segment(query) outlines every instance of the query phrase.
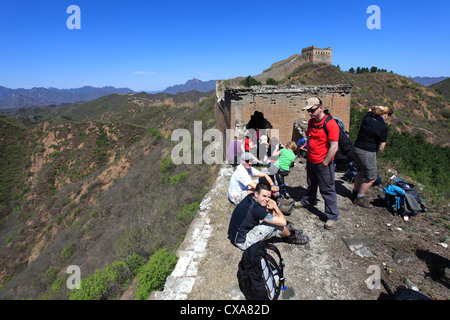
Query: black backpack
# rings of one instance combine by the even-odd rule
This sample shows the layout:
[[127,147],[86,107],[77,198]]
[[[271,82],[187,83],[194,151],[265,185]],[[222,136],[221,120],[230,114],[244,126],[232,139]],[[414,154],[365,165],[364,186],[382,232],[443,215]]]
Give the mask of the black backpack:
[[348,135],[348,133],[345,129],[343,122],[338,118],[334,118],[328,113],[326,113],[326,117],[323,126],[312,125],[312,118],[310,121],[310,128],[323,129],[328,137],[328,133],[326,127],[328,120],[334,119],[337,123],[339,127],[339,135],[338,150],[335,156],[336,170],[341,171],[345,171],[349,162],[352,161],[353,144]]
[[[269,244],[263,241],[259,241],[248,248],[243,252],[241,261],[239,262],[237,276],[240,288],[242,292],[247,300],[277,300],[283,288],[284,284],[283,270],[284,266],[283,260],[279,251],[273,244]],[[279,259],[278,263],[268,252],[268,250],[275,252]]]

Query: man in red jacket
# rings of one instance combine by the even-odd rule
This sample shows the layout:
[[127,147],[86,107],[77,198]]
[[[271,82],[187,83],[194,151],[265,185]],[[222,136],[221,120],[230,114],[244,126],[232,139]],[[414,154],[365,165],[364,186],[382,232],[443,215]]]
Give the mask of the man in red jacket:
[[309,113],[311,119],[308,123],[307,133],[307,148],[308,152],[306,170],[307,168],[307,175],[308,191],[295,206],[305,207],[317,204],[317,190],[318,186],[325,203],[324,213],[326,216],[327,220],[324,226],[327,229],[332,229],[338,220],[339,211],[337,203],[337,197],[335,189],[335,170],[334,157],[338,149],[339,133],[339,127],[337,123],[334,119],[328,119],[326,125],[326,133],[323,127],[326,119],[331,116],[325,114],[323,107],[322,102],[319,98],[315,97],[307,100],[307,104],[303,109]]

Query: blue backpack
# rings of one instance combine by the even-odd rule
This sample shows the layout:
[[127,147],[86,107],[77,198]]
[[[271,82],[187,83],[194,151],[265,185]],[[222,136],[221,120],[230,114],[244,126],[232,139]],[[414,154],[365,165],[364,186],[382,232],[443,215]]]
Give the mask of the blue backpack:
[[389,210],[395,215],[404,215],[405,213],[404,198],[405,191],[401,188],[395,185],[390,185],[388,186],[383,188],[383,190],[385,194],[385,198],[386,204]]
[[403,215],[407,214],[413,216],[419,213],[427,210],[426,205],[424,201],[415,190],[414,185],[406,183],[400,178],[396,178],[393,180],[397,183],[394,185],[390,185],[384,188],[383,190],[385,194],[385,199],[388,209],[396,215]]

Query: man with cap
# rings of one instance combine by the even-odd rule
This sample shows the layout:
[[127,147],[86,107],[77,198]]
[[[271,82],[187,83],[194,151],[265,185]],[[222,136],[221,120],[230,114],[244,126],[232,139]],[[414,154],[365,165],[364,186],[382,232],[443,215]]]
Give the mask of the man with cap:
[[307,110],[311,118],[308,124],[306,135],[307,135],[307,146],[308,152],[306,169],[307,171],[307,181],[308,187],[307,194],[294,206],[299,207],[305,207],[317,204],[317,189],[318,187],[325,203],[324,213],[327,221],[324,226],[327,229],[332,229],[337,221],[339,213],[335,188],[335,170],[334,157],[338,149],[339,133],[339,127],[337,123],[334,119],[329,119],[326,125],[327,132],[325,132],[323,127],[325,120],[330,115],[326,115],[323,109],[322,101],[318,97],[314,97],[307,100],[307,103],[303,110]]
[[237,204],[245,198],[249,193],[253,193],[256,187],[256,182],[253,181],[252,177],[264,177],[271,186],[272,188],[272,192],[277,192],[278,188],[274,184],[272,179],[266,174],[252,167],[252,163],[257,161],[253,155],[249,152],[242,153],[241,162],[237,167],[235,171],[231,177],[228,190],[228,195],[229,199],[233,204]]

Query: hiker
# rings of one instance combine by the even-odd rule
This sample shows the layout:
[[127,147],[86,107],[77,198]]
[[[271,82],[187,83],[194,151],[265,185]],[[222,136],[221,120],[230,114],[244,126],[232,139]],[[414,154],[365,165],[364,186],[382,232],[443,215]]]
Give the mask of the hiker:
[[280,148],[281,147],[283,147],[281,143],[279,141],[277,137],[272,137],[269,142],[268,149],[267,153],[268,157],[266,161],[266,164],[274,163],[278,160],[278,156]]
[[232,141],[228,146],[227,151],[227,160],[229,164],[234,165],[238,165],[240,162],[240,158],[242,154],[244,151],[244,144],[243,146],[244,136],[240,133],[236,140]]
[[318,97],[307,99],[307,103],[303,110],[307,110],[311,118],[306,131],[307,137],[308,154],[306,167],[307,173],[307,183],[308,185],[307,194],[303,196],[301,200],[294,205],[297,207],[305,207],[317,204],[317,188],[319,187],[320,192],[325,202],[324,214],[326,215],[327,220],[324,226],[327,229],[332,229],[335,225],[338,219],[339,213],[335,188],[335,170],[334,157],[338,149],[339,131],[339,127],[337,123],[334,119],[330,119],[327,124],[327,130],[328,134],[324,131],[323,126],[326,117],[329,117],[324,113],[322,102]]
[[286,221],[284,216],[277,206],[274,200],[271,199],[271,186],[266,183],[258,183],[253,194],[246,196],[234,210],[230,220],[228,232],[228,237],[232,244],[244,251],[249,247],[257,242],[266,240],[279,235],[285,242],[293,244],[308,244],[309,238],[303,234],[301,230],[294,229],[293,224]]
[[253,148],[254,150],[257,146],[256,145],[251,138],[251,134],[247,129],[245,136],[244,144],[245,152],[249,152],[254,153]]
[[377,179],[377,159],[383,151],[387,142],[388,129],[385,123],[389,116],[393,114],[393,110],[389,107],[379,106],[373,106],[365,116],[360,127],[358,135],[354,145],[353,158],[357,168],[357,174],[355,178],[353,191],[351,198],[354,203],[360,206],[367,208],[372,207],[365,196],[369,189]]
[[236,169],[231,177],[228,190],[228,195],[229,199],[233,204],[237,204],[250,193],[253,193],[256,187],[256,183],[252,180],[251,176],[258,177],[265,177],[270,184],[274,190],[277,190],[272,179],[266,174],[252,167],[252,163],[257,160],[250,152],[244,152],[241,157],[241,162],[236,168]]
[[306,139],[304,138],[300,138],[297,143],[298,147],[298,153],[299,157],[304,158],[308,157],[307,156],[306,141]]
[[296,157],[295,152],[297,147],[296,142],[290,141],[285,145],[287,146],[272,154],[278,157],[278,160],[273,164],[269,164],[268,171],[269,175],[275,178],[272,178],[276,184],[279,188],[281,194],[285,193],[284,185],[285,187],[284,177],[289,174],[290,168],[294,161]]
[[266,135],[262,135],[260,138],[258,146],[258,159],[263,163],[265,163],[267,161],[268,143],[268,138]]

